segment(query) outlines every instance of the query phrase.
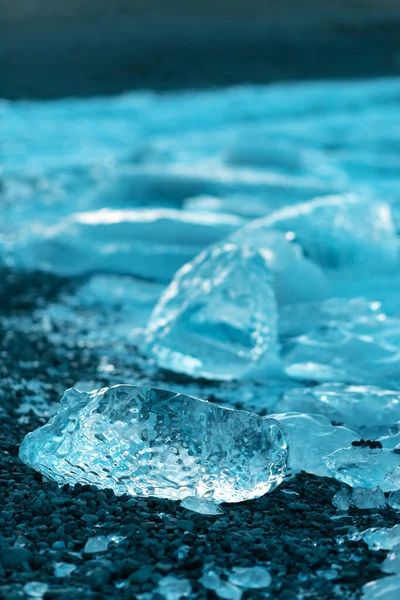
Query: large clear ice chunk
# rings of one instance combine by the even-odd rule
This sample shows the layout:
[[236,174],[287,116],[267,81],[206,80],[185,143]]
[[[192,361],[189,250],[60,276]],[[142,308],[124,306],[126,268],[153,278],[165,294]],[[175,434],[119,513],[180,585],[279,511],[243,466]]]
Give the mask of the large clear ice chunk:
[[72,388],[63,395],[59,412],[45,425],[26,436],[20,448],[21,459],[44,475],[61,483],[87,483],[114,490],[116,494],[128,493],[132,495],[182,499],[188,496],[196,496],[217,502],[236,502],[258,497],[275,488],[284,478],[287,459],[287,444],[281,428],[277,421],[247,412],[227,409],[196,398],[167,391],[129,385],[119,385],[88,393]]
[[240,379],[262,366],[269,367],[277,363],[277,310],[273,287],[273,276],[262,253],[230,243],[209,247],[179,271],[160,299],[149,320],[143,346],[144,351],[155,359],[161,368],[194,376],[220,380]]

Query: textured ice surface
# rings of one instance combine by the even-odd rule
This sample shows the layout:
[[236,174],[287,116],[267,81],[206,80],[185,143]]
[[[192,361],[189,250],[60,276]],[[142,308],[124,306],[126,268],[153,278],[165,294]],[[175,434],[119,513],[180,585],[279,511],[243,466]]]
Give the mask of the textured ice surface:
[[120,385],[90,393],[80,392],[73,388],[63,395],[60,412],[44,426],[27,435],[20,448],[20,456],[22,460],[48,477],[62,483],[84,482],[114,489],[117,494],[129,493],[133,495],[154,496],[179,499],[194,495],[218,502],[233,502],[258,497],[275,488],[284,478],[287,458],[287,445],[278,422],[243,411],[232,411],[192,397],[156,389],[126,385]]
[[272,579],[269,571],[266,567],[258,566],[253,567],[235,567],[228,576],[228,580],[233,584],[246,589],[262,589],[268,587],[270,584]]
[[205,247],[240,227],[241,221],[235,217],[227,215],[185,212],[167,209],[112,210],[105,208],[97,211],[77,213],[70,216],[54,227],[46,228],[38,235],[23,242],[21,246],[15,248],[14,263],[19,267],[30,269],[41,269],[51,271],[63,276],[79,275],[96,271],[135,275],[146,279],[169,282],[177,269],[196,255]]
[[347,484],[352,487],[375,488],[378,486],[385,492],[393,491],[400,488],[400,455],[394,451],[382,448],[371,448],[367,446],[351,446],[347,447],[344,446],[325,457],[324,460],[330,474],[340,481]]
[[305,388],[299,388],[287,391],[277,405],[277,410],[281,412],[292,411],[322,414],[333,422],[342,424],[358,432],[386,430],[400,419],[400,395],[397,391],[387,390],[370,386],[348,386],[339,382]]
[[290,451],[289,456],[289,466],[295,471],[303,470],[309,473],[321,476],[330,476],[323,459],[337,449],[346,447],[359,437],[356,433],[346,428],[332,426],[329,420],[323,416],[299,413],[291,413],[273,414],[274,419],[278,420],[287,433]]
[[361,537],[371,550],[391,550],[400,545],[400,525],[396,525],[391,528],[370,528],[362,532]]
[[286,207],[261,220],[255,221],[248,226],[249,231],[255,229],[259,231],[268,228],[275,228],[287,233],[292,233],[302,246],[309,257],[324,268],[333,270],[355,268],[359,271],[394,269],[398,264],[398,249],[395,231],[389,207],[383,203],[374,203],[353,195],[337,196],[319,198],[309,202]]
[[400,597],[400,575],[395,575],[370,582],[363,587],[363,593],[362,600],[398,600]]
[[198,377],[225,380],[239,379],[267,362],[277,363],[277,309],[272,284],[272,275],[262,254],[247,248],[227,243],[210,247],[180,270],[162,296],[149,320],[143,350],[154,358],[160,367]]

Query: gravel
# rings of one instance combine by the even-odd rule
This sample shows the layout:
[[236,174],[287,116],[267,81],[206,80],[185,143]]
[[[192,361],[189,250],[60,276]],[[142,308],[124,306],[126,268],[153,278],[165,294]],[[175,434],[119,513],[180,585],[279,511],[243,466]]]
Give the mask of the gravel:
[[[33,327],[29,332],[18,327],[18,322],[30,322],[35,308],[55,300],[73,283],[42,275],[18,277],[4,270],[0,272],[0,348],[1,354],[0,429],[0,597],[9,600],[27,597],[24,586],[31,582],[48,585],[33,588],[44,591],[44,599],[76,600],[80,598],[135,598],[154,592],[162,578],[169,575],[190,581],[192,588],[191,598],[215,598],[214,593],[204,588],[199,581],[205,569],[212,569],[225,579],[234,567],[267,566],[273,579],[267,590],[245,590],[242,598],[313,599],[359,599],[362,585],[383,575],[380,568],[385,552],[371,552],[363,542],[350,540],[358,537],[353,532],[373,526],[392,526],[397,523],[396,513],[389,508],[365,510],[351,508],[348,513],[337,511],[330,500],[341,487],[336,481],[304,474],[289,478],[275,491],[257,500],[238,504],[224,504],[222,515],[209,516],[190,512],[175,502],[156,498],[116,497],[111,490],[100,490],[93,486],[59,487],[25,465],[18,459],[18,447],[25,434],[48,420],[39,411],[19,412],[21,402],[33,397],[32,379],[41,392],[49,409],[58,401],[62,391],[77,382],[98,378],[98,360],[91,348],[68,335],[64,343],[55,345],[44,328]],[[107,538],[104,551],[88,554],[84,549],[89,539],[99,536]],[[54,574],[58,562],[76,567],[68,574],[60,578]],[[102,383],[108,383],[104,373]],[[161,600],[159,592],[153,597]]]

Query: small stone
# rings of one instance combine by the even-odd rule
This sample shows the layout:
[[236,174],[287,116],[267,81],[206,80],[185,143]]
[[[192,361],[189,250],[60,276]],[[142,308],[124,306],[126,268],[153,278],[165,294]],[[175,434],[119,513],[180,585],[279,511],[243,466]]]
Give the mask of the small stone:
[[24,548],[18,547],[12,548],[4,547],[0,547],[0,562],[4,568],[8,568],[12,569],[18,567],[25,562],[29,563],[32,559],[33,555],[32,552]]

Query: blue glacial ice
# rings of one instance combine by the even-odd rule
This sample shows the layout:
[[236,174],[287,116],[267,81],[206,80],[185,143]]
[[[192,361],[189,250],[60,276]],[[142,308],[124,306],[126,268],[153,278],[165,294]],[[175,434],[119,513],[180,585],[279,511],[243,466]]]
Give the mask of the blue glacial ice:
[[256,230],[258,235],[264,230],[270,228],[278,229],[286,234],[291,234],[292,238],[299,242],[308,257],[317,264],[329,271],[345,270],[370,271],[392,271],[399,265],[398,256],[398,244],[389,206],[382,202],[372,202],[351,194],[318,198],[309,202],[297,204],[283,208],[262,219],[253,222],[247,226],[249,231]]
[[390,528],[382,527],[369,528],[361,533],[361,537],[371,550],[392,550],[400,545],[400,525],[396,525]]
[[63,276],[78,276],[85,273],[104,272],[131,275],[150,280],[169,282],[177,270],[205,247],[230,233],[239,227],[241,222],[238,218],[228,215],[183,212],[170,209],[113,210],[105,208],[98,211],[75,213],[53,227],[48,227],[14,247],[13,264],[19,268],[47,270]]
[[181,269],[161,297],[148,322],[142,349],[155,359],[160,367],[198,377],[221,380],[239,379],[262,367],[278,369],[277,322],[277,310],[273,287],[272,274],[262,253],[230,243],[210,247]]
[[397,600],[400,596],[400,575],[392,575],[392,576],[370,582],[363,586],[363,593],[362,600]]
[[389,492],[394,491],[400,488],[400,455],[395,451],[383,448],[378,446],[365,444],[366,445],[350,445],[347,447],[343,446],[325,457],[324,460],[329,473],[338,480],[354,488],[374,488],[379,487],[385,492]]
[[303,471],[321,476],[331,476],[325,463],[327,457],[333,452],[348,446],[354,441],[358,439],[358,434],[344,427],[334,427],[326,417],[310,414],[289,412],[270,415],[281,424],[286,433],[290,449],[289,458],[289,467],[295,472]]
[[389,428],[400,420],[400,396],[399,392],[371,386],[351,386],[341,383],[331,383],[317,386],[298,388],[287,391],[280,400],[276,408],[280,412],[287,412],[292,411],[321,414],[329,418],[331,422],[343,425],[359,433],[362,437],[370,439],[375,436],[388,432]]
[[287,444],[280,425],[274,420],[243,411],[227,409],[192,397],[156,389],[129,385],[121,385],[87,393],[72,388],[63,395],[59,412],[45,425],[26,436],[20,448],[20,459],[47,477],[62,483],[87,483],[114,490],[116,494],[127,493],[140,496],[155,496],[176,499],[194,496],[217,502],[236,502],[258,497],[275,488],[285,476],[287,457]]

